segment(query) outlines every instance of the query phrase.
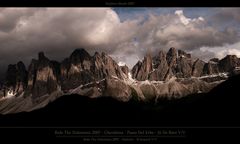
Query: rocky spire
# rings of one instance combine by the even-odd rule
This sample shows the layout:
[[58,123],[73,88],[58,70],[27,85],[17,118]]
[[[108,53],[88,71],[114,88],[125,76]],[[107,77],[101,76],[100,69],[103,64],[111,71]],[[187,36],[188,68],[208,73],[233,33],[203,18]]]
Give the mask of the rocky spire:
[[198,59],[193,63],[192,72],[192,76],[197,77],[198,77],[202,76],[203,72],[203,67],[204,69],[205,62],[199,59]]
[[163,81],[166,75],[169,68],[166,58],[166,53],[164,51],[160,50],[158,54],[158,55],[153,58],[153,62],[154,70],[150,73],[149,74],[149,80],[153,80],[157,81],[158,80]]
[[191,58],[191,54],[189,54],[185,52],[182,50],[178,50],[178,54],[177,61],[174,73],[175,73],[176,77],[181,78],[188,78],[192,76],[192,72],[193,60]]
[[218,74],[219,72],[219,67],[217,63],[213,63],[210,61],[204,65],[203,71],[203,75],[207,75]]
[[58,64],[55,62],[51,61],[45,56],[43,52],[40,52],[38,55],[38,60],[32,60],[30,66],[29,65],[28,84],[27,92],[32,94],[34,99],[45,95],[50,94],[55,91],[57,91],[60,86],[59,85],[59,79],[57,75],[58,72],[59,74],[59,67],[55,66]]
[[172,49],[171,47],[167,53],[167,54],[166,58],[169,66],[170,67],[172,68],[176,63],[177,57],[177,51],[173,46]]
[[148,79],[149,77],[149,73],[153,71],[153,64],[152,57],[150,53],[148,53],[144,58],[142,62],[139,61],[133,68],[132,72],[133,76],[133,78],[136,78],[138,80],[143,81]]
[[16,64],[10,64],[8,67],[8,69],[6,75],[6,80],[5,84],[7,88],[8,86],[8,90],[13,90],[11,91],[15,94],[20,94],[26,89],[27,85],[27,73],[24,63],[21,61]]
[[143,62],[139,61],[133,66],[131,73],[132,73],[132,77],[136,79],[137,79],[137,78],[139,74],[138,74],[140,70],[141,66],[142,68],[142,63]]
[[236,55],[227,55],[227,56],[223,58],[223,59],[219,61],[219,70],[222,72],[229,72],[235,69],[235,67],[239,67],[240,66],[240,62],[239,57],[238,59]]
[[107,77],[118,77],[119,79],[123,79],[123,73],[121,69],[115,61],[109,56],[105,53],[104,52],[100,54],[97,51],[92,57],[83,49],[77,49],[71,54],[70,58],[65,59],[61,64],[61,70],[62,88],[63,90],[67,90],[71,88],[75,88],[82,84],[90,83],[91,82],[101,80]]

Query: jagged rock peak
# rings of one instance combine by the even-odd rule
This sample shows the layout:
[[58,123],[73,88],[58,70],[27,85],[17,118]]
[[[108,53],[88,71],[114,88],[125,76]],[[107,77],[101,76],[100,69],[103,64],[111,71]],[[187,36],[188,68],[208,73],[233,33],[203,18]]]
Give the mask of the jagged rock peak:
[[182,50],[178,50],[178,57],[182,57],[191,58],[191,54],[189,54]]
[[172,67],[176,62],[177,55],[177,51],[176,48],[172,47],[171,47],[167,53],[167,61],[169,66]]
[[26,68],[23,62],[21,61],[20,61],[16,64],[11,64],[8,66],[7,75],[8,76],[14,76],[12,75],[16,76],[11,78],[16,78],[20,80],[22,80],[26,79],[26,72],[27,74]]
[[101,56],[105,56],[106,54],[107,53],[103,52],[102,51]]
[[94,55],[96,57],[100,56],[99,52],[95,52]]
[[154,67],[153,72],[152,70],[149,74],[149,80],[160,80],[160,81],[164,80],[165,76],[167,73],[169,67],[168,66],[166,59],[166,53],[164,51],[160,50],[158,54],[158,56],[157,54],[154,58],[153,56],[153,69]]
[[219,68],[218,64],[214,63],[209,62],[211,63],[206,63],[204,66],[203,71],[203,75],[210,75],[219,73]]
[[19,77],[22,82],[23,80],[25,84],[25,80],[27,79],[27,71],[25,65],[22,61],[19,61],[16,66],[17,66],[17,69]]
[[132,74],[133,78],[136,78],[138,80],[143,81],[148,79],[149,77],[149,73],[153,71],[153,62],[152,57],[150,53],[148,53],[144,58],[142,62],[141,61],[137,61],[139,62],[134,66],[132,70]]
[[5,84],[7,88],[8,86],[8,90],[13,90],[11,91],[15,94],[21,94],[19,93],[23,92],[27,85],[27,73],[26,68],[23,62],[22,63],[21,61],[16,64],[10,64],[8,67],[8,69],[6,75],[6,79]]
[[153,57],[153,67],[154,69],[158,68],[159,64],[160,64],[164,61],[165,63],[166,59],[166,53],[164,51],[160,50],[157,55]]
[[128,66],[126,65],[122,66],[120,66],[121,69],[123,73],[127,76],[128,76],[129,70]]
[[153,70],[152,63],[152,58],[151,53],[147,53],[147,55],[145,56],[143,61],[144,65],[144,69],[149,72]]
[[218,63],[219,61],[219,59],[217,58],[213,58],[209,60],[209,62],[213,62]]
[[239,67],[240,65],[240,59],[235,55],[227,55],[227,56],[220,60],[219,62],[220,70],[223,72],[228,72],[232,71],[235,67]]
[[229,58],[232,59],[230,58],[234,59],[238,57],[235,55],[226,55],[225,59],[226,58]]
[[192,76],[196,77],[200,77],[203,73],[203,69],[205,64],[205,62],[199,59],[198,59],[193,63],[192,70]]
[[35,63],[37,63],[38,60],[33,58],[33,60],[32,58],[30,64]]
[[89,53],[83,48],[78,48],[74,50],[71,55],[73,56],[78,55],[76,56],[81,55],[89,55]]
[[23,62],[21,61],[20,60],[17,64],[17,65],[19,68],[24,67],[25,69],[25,66]]
[[[110,58],[111,59],[113,58],[109,57],[109,55],[104,52],[101,53],[101,57],[104,61],[105,58],[105,60]],[[99,53],[98,52],[98,54],[99,54]],[[97,54],[97,56],[98,56],[98,55]]]
[[71,61],[78,62],[84,62],[82,61],[86,59],[87,60],[91,59],[91,57],[89,53],[84,49],[82,48],[78,48],[80,49],[75,49],[72,53],[70,57]]
[[8,87],[17,85],[16,84],[16,77],[17,71],[16,64],[9,64],[8,67],[6,74],[6,86]]
[[166,58],[166,53],[162,50],[160,50],[158,54],[159,57]]
[[142,67],[142,62],[139,60],[133,67],[131,73],[132,73],[132,77],[135,78],[137,78],[141,65]]
[[177,54],[177,52],[176,48],[172,47],[171,47],[167,53],[167,55],[173,55]]
[[240,63],[239,58],[235,55],[228,55],[224,57],[224,58],[220,60],[220,62],[224,61],[228,62],[233,65],[238,65]]
[[39,52],[38,55],[37,65],[37,69],[41,69],[48,66],[51,66],[51,61],[45,56],[44,52]]
[[43,60],[47,59],[47,56],[46,58],[44,52],[39,52],[38,54],[38,58],[39,60]]

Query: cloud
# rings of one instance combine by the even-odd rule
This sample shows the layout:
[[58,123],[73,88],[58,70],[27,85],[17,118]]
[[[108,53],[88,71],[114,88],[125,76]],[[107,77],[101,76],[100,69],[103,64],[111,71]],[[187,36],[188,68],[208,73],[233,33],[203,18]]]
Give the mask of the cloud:
[[[219,29],[213,26],[209,25],[209,21],[214,22],[202,16],[189,18],[185,14],[182,9],[169,13],[151,13],[151,9],[142,16],[140,11],[137,17],[127,18],[121,20],[118,14],[112,8],[0,8],[0,66],[2,66],[22,60],[27,64],[32,58],[36,58],[38,52],[43,51],[52,59],[61,60],[70,54],[76,48],[83,47],[92,54],[96,51],[100,52],[104,51],[110,54],[115,60],[125,62],[130,68],[150,50],[153,54],[159,51],[160,49],[167,50],[171,47],[185,50],[195,55],[206,59],[216,54],[217,48],[223,48],[227,45],[233,45],[239,42],[239,33],[236,27],[230,26]],[[202,51],[203,47],[208,48],[208,51]],[[215,14],[215,17],[222,18]],[[226,10],[221,9],[217,12]],[[132,15],[130,13],[125,16]],[[224,23],[219,21],[219,24]]]
[[[227,44],[221,47],[201,47],[200,50],[201,52],[206,54],[210,53],[212,53],[213,57],[215,57],[221,59],[225,57],[227,55],[235,55],[240,58],[240,42],[236,42],[238,43],[231,44]],[[206,55],[204,57],[209,60],[209,57]]]
[[238,22],[239,24],[240,20],[240,17],[239,12],[240,14],[240,9],[238,8],[222,8],[218,10],[215,14],[216,15],[214,15],[210,18],[217,23],[215,24],[219,23],[234,22]]
[[176,9],[175,14],[179,16],[181,22],[185,25],[189,24],[191,20],[191,19],[184,16],[183,11],[184,10],[177,10]]
[[182,10],[177,10],[174,14],[160,15],[150,15],[148,19],[142,24],[144,25],[139,26],[138,37],[140,42],[139,47],[144,49],[151,49],[154,53],[162,49],[168,50],[170,47],[174,47],[185,50],[189,52],[196,52],[200,48],[204,46],[207,47],[214,47],[218,46],[220,47],[226,44],[233,44],[239,41],[238,32],[232,27],[228,27],[222,30],[217,29],[208,25],[207,21],[203,17],[191,18],[187,18],[184,14]]
[[[20,8],[12,9],[1,9],[0,18],[0,57],[7,62],[14,62],[20,59],[26,59],[28,60],[36,56],[38,51],[45,51],[50,57],[59,59],[64,57],[74,49],[78,47],[86,48],[89,52],[98,51],[112,51],[114,50],[113,46],[129,38],[126,34],[131,35],[130,29],[134,30],[131,26],[134,21],[121,23],[116,13],[111,8],[63,8],[25,9]],[[126,35],[121,38],[119,35]],[[10,54],[14,57],[9,58]],[[111,45],[112,49],[108,49]]]
[[[17,8],[19,9],[13,8],[1,8],[0,11],[0,31],[4,32],[8,32],[15,28],[18,22],[21,18],[31,16],[34,12],[34,10],[33,9],[23,8]],[[17,9],[17,13],[16,11]]]

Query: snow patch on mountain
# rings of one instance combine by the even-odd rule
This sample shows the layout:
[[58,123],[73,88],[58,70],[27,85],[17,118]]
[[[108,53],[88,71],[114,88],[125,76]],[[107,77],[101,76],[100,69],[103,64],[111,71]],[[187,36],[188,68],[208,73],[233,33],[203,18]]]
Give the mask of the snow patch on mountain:
[[117,65],[121,66],[125,66],[127,64],[121,61],[117,63],[119,64]]
[[11,90],[7,92],[7,94],[6,98],[10,98],[15,96],[14,92]]
[[228,75],[230,74],[226,72],[223,73],[221,73],[209,75],[198,77],[198,79],[209,78],[218,77],[218,76],[226,78],[230,77]]
[[128,75],[128,79],[132,82],[135,82],[135,79],[132,78],[132,75],[129,71]]
[[240,70],[240,67],[235,67],[235,70]]

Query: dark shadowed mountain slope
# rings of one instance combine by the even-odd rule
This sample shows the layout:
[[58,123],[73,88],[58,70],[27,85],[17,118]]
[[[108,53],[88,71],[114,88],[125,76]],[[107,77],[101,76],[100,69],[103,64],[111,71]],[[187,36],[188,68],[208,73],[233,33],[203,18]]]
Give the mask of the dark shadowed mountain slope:
[[133,122],[149,120],[154,119],[151,117],[150,110],[147,110],[149,105],[155,105],[152,103],[147,104],[142,102],[131,101],[127,102],[121,102],[117,100],[110,97],[90,98],[85,96],[75,95],[67,95],[59,98],[45,107],[44,108],[29,112],[24,112],[13,114],[1,115],[0,118],[1,124],[5,125],[32,125],[30,124],[37,125],[55,125],[59,124],[72,125],[70,124],[77,125],[81,125],[85,122],[93,125],[96,123],[106,123],[110,121],[123,121],[128,122],[132,121]]
[[[173,127],[182,130],[186,130],[187,136],[186,138],[177,138],[173,139],[178,143],[187,141],[192,143],[199,142],[205,143],[210,140],[216,142],[216,140],[229,142],[229,138],[231,142],[239,142],[239,133],[237,127],[239,127],[239,112],[240,108],[239,101],[239,91],[240,75],[237,75],[230,78],[216,87],[206,94],[201,93],[201,94],[190,95],[181,99],[170,101],[163,99],[157,103],[151,102],[139,102],[135,100],[132,100],[128,102],[122,102],[110,97],[103,97],[92,99],[88,97],[77,95],[69,95],[63,96],[43,108],[29,112],[25,112],[14,114],[0,115],[1,139],[7,140],[8,142],[15,138],[19,141],[25,142],[26,138],[30,137],[42,142],[43,143],[50,139],[55,142],[64,143],[69,143],[74,141],[72,140],[80,141],[80,139],[57,139],[53,132],[56,130],[67,130],[63,127],[73,127],[72,130],[79,130],[79,127],[121,127],[153,127]],[[162,144],[164,140],[168,143],[170,143],[170,139],[160,138]],[[15,126],[23,128],[9,128],[3,129],[8,126],[13,127]],[[235,127],[231,129],[225,127]],[[40,127],[35,130],[34,127]],[[215,126],[218,128],[210,128]]]
[[238,114],[240,109],[238,91],[239,91],[240,75],[232,77],[206,94],[199,94],[191,95],[181,99],[169,101],[165,99],[160,100],[158,103],[150,102],[139,102],[136,100],[132,100],[128,102],[121,102],[111,98],[112,97],[104,97],[93,99],[87,97],[76,95],[70,95],[64,96],[51,103],[42,109],[41,109],[26,113],[10,114],[0,116],[1,123],[5,125],[29,124],[29,120],[36,125],[56,125],[60,124],[71,125],[79,125],[88,124],[92,125],[99,124],[104,124],[108,125],[109,120],[116,125],[122,125],[127,124],[131,125],[136,124],[152,125],[150,124],[165,125],[175,125],[182,124],[180,125],[201,124],[199,121],[209,124],[235,124],[239,121]]
[[196,119],[208,121],[220,120],[223,121],[239,121],[240,119],[238,115],[240,108],[239,101],[240,103],[239,91],[240,79],[240,75],[235,75],[237,76],[230,77],[229,79],[212,89],[209,93],[205,94],[195,94],[181,99],[174,102],[174,104],[169,107],[168,108],[167,112],[172,113],[177,117],[178,116],[184,116],[189,117],[192,121],[192,119]]

